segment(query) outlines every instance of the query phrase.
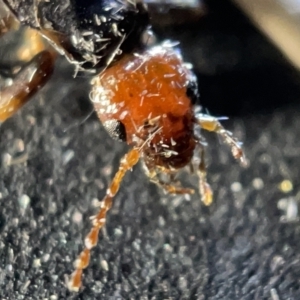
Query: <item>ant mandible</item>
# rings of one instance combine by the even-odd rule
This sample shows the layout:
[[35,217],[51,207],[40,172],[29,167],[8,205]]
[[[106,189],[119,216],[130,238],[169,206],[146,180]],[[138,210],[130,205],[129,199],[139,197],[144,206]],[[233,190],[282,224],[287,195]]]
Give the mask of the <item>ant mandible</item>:
[[[201,113],[196,104],[198,98],[197,79],[188,65],[184,62],[176,45],[170,42],[164,42],[159,45],[148,47],[144,37],[149,27],[149,17],[146,7],[141,0],[92,0],[88,1],[78,0],[63,5],[60,0],[38,1],[3,0],[10,14],[3,17],[0,23],[0,34],[7,32],[14,26],[16,20],[22,24],[38,31],[56,51],[45,47],[28,62],[15,77],[12,84],[0,90],[0,123],[11,116],[39,90],[48,80],[53,70],[56,52],[65,56],[69,62],[75,65],[76,72],[83,71],[92,74],[90,97],[97,115],[112,138],[125,142],[132,148],[121,160],[119,168],[107,190],[98,213],[93,219],[92,229],[85,238],[85,246],[75,263],[75,270],[71,276],[68,285],[69,290],[78,291],[81,285],[82,271],[89,265],[91,249],[96,246],[100,229],[105,225],[107,213],[113,204],[113,198],[117,194],[124,175],[142,158],[146,175],[155,183],[171,194],[192,194],[195,190],[182,187],[175,179],[175,175],[184,167],[191,164],[194,157],[198,158],[199,163],[196,171],[199,178],[199,191],[204,205],[210,205],[213,197],[211,189],[206,179],[206,170],[204,156],[205,145],[200,133],[200,129],[217,133],[223,138],[224,142],[230,146],[234,157],[245,164],[245,158],[239,142],[220,123],[218,118]],[[166,175],[169,180],[162,180],[162,175]]]

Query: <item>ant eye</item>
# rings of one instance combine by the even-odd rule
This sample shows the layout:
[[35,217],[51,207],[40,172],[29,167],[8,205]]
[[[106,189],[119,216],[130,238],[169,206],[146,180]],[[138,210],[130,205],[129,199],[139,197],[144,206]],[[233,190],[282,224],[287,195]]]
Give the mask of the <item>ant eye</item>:
[[199,100],[199,94],[197,80],[195,77],[191,77],[188,82],[187,86],[186,87],[186,94],[191,101],[191,102],[194,106]]
[[121,142],[125,142],[126,140],[126,130],[124,125],[121,121],[113,119],[112,120],[108,120],[103,123],[103,125],[109,134],[113,139]]

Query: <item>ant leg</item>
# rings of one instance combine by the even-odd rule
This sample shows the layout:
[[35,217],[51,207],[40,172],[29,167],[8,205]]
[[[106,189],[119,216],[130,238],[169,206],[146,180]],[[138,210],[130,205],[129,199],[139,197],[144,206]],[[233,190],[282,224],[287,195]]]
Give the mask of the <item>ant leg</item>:
[[177,184],[177,186],[174,184],[165,183],[158,178],[156,177],[157,178],[152,178],[151,181],[159,186],[168,193],[171,194],[194,194],[194,189],[186,188],[183,187]]
[[[45,51],[45,45],[40,34],[35,30],[28,28],[22,34],[22,44],[16,51],[16,59],[24,63],[25,64],[13,79],[11,85],[3,87],[0,91],[0,124],[15,113],[19,108],[29,100],[31,96],[35,93],[46,83],[53,71],[55,54],[52,49]],[[5,10],[1,12],[2,17],[0,20],[0,37],[12,30],[17,30],[19,27],[19,23],[14,16]]]
[[22,106],[29,100],[31,96],[37,92],[48,80],[53,71],[54,65],[54,59],[52,54],[48,51],[42,51],[42,52],[34,56],[32,60],[25,65],[17,74],[13,80],[12,85],[4,87],[0,92],[0,124],[11,116]]
[[48,46],[45,42],[45,40],[40,33],[36,30],[30,28],[26,28],[26,29],[22,31],[21,42],[21,43],[18,47],[16,54],[17,59],[21,61],[26,62],[30,61],[35,55],[47,49],[55,58],[56,56],[55,50]]
[[0,23],[0,37],[4,35],[8,32],[13,29],[17,29],[18,28],[18,24],[15,18],[15,17],[8,13],[6,16],[1,18]]
[[108,211],[111,207],[113,202],[113,198],[117,193],[119,189],[122,180],[127,171],[129,171],[139,160],[140,156],[140,152],[137,148],[133,148],[123,157],[120,163],[119,169],[115,175],[110,186],[106,191],[106,195],[101,204],[101,207],[98,213],[93,220],[93,224],[92,228],[88,234],[85,238],[85,245],[84,249],[80,254],[74,264],[75,266],[75,270],[72,274],[68,283],[69,290],[77,292],[81,286],[81,279],[83,270],[88,266],[90,259],[90,253],[92,248],[96,246],[98,239],[99,230],[105,225],[106,221],[106,216]]
[[218,118],[204,114],[196,114],[196,120],[199,125],[205,130],[217,133],[218,134],[223,138],[224,142],[230,146],[231,148],[232,153],[235,159],[238,159],[244,165],[246,165],[246,160],[243,151],[239,142],[234,138],[233,137],[231,132],[226,130],[221,124],[218,119]]
[[197,174],[199,178],[199,191],[201,196],[201,200],[204,204],[204,205],[208,206],[212,203],[213,199],[213,193],[209,184],[207,181],[207,174],[205,162],[205,155],[204,146],[200,144],[199,149],[200,147],[200,152],[199,156],[200,160],[199,165],[197,169]]
[[168,193],[173,194],[194,194],[194,189],[186,188],[180,186],[177,182],[175,183],[174,177],[173,179],[171,174],[170,179],[170,183],[167,183],[163,181],[159,178],[159,173],[169,175],[168,173],[163,170],[158,173],[154,168],[152,169],[148,169],[145,165],[145,172],[148,177],[149,177],[150,181],[154,183],[159,186]]

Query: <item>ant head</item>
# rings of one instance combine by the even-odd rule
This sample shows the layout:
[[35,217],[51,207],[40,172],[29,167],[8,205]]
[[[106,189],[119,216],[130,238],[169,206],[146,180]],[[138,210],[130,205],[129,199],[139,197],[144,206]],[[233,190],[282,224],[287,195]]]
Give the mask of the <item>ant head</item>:
[[126,56],[92,81],[93,87],[91,97],[99,117],[103,124],[115,124],[115,120],[119,121],[124,127],[126,134],[126,142],[130,145],[143,146],[147,156],[158,165],[165,167],[179,168],[188,163],[191,159],[196,142],[194,136],[194,121],[193,102],[198,95],[195,76],[183,61],[179,53],[171,42],[166,42],[161,45],[153,47],[143,52]]

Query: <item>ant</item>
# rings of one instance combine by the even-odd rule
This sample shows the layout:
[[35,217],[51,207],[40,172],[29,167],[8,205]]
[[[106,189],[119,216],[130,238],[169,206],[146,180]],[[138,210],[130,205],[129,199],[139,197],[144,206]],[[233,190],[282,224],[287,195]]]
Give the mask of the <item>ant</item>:
[[81,286],[82,271],[89,265],[91,249],[97,245],[99,232],[106,222],[106,216],[113,203],[113,198],[117,194],[124,175],[142,159],[145,171],[149,179],[171,194],[192,194],[195,190],[182,187],[175,179],[176,174],[185,166],[193,167],[192,161],[195,157],[199,162],[196,169],[199,179],[199,190],[202,202],[206,205],[212,204],[213,193],[206,179],[206,169],[204,157],[205,144],[200,133],[200,129],[218,133],[231,148],[234,157],[245,164],[245,158],[239,142],[221,124],[218,118],[202,113],[196,103],[199,97],[196,77],[188,64],[184,62],[175,43],[168,41],[149,47],[147,35],[150,25],[148,11],[142,0],[75,0],[62,3],[62,0],[38,1],[3,0],[10,14],[0,19],[0,31],[2,35],[13,27],[16,21],[35,30],[50,43],[53,49],[43,48],[16,75],[12,84],[0,90],[0,121],[3,122],[11,116],[45,84],[53,71],[56,52],[65,56],[68,61],[75,66],[76,73],[82,71],[92,75],[90,98],[100,120],[112,138],[127,143],[132,149],[121,159],[119,168],[107,191],[97,215],[93,217],[92,228],[84,240],[84,249],[75,262],[75,270],[68,281],[68,288],[73,291],[78,291]]

